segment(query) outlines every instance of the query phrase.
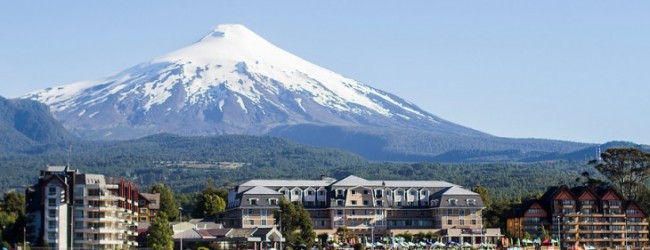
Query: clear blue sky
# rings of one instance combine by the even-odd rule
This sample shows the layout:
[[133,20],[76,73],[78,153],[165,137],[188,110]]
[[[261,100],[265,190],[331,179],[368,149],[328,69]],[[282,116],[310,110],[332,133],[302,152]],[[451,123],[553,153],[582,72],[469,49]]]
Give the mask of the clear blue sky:
[[0,7],[0,96],[15,97],[34,90],[105,76],[194,42],[219,23],[241,23],[278,46],[310,61],[367,84],[396,94],[445,119],[499,136],[526,138],[547,138],[599,143],[611,140],[624,140],[650,144],[650,1],[417,1],[411,2],[343,1],[84,1],[70,2],[48,1],[1,1]]

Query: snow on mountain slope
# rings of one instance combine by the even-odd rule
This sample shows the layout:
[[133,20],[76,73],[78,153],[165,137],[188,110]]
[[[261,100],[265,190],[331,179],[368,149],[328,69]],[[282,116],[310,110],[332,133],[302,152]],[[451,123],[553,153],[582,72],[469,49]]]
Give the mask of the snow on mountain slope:
[[92,81],[81,82],[31,93],[23,97],[40,101],[49,105],[56,116],[68,128],[91,137],[128,138],[162,132],[195,135],[235,133],[262,134],[277,126],[296,124],[315,124],[345,126],[363,126],[444,130],[449,129],[456,134],[481,135],[485,134],[443,120],[396,96],[363,84],[306,61],[275,46],[241,25],[221,25],[198,42],[123,71],[115,75]]

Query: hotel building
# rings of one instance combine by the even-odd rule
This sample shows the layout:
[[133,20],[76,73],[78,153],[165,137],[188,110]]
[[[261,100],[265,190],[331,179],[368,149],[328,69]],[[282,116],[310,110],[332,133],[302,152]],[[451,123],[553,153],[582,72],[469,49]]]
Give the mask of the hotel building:
[[598,248],[614,248],[628,246],[635,248],[648,247],[648,215],[633,201],[627,201],[614,188],[601,188],[594,190],[588,187],[581,187],[569,188],[565,186],[550,187],[540,199],[525,201],[521,204],[512,208],[511,214],[507,220],[507,228],[513,237],[522,238],[526,232],[533,238],[542,238],[543,229],[553,238],[560,240],[563,249],[575,246],[576,242]]
[[292,202],[299,202],[310,214],[316,233],[326,233],[333,236],[339,227],[347,227],[351,234],[376,238],[399,234],[407,231],[414,234],[420,232],[430,232],[437,233],[443,241],[467,242],[474,245],[486,242],[496,242],[501,235],[499,229],[484,229],[481,215],[484,205],[480,195],[457,185],[442,181],[410,181],[368,180],[352,175],[340,180],[325,177],[318,180],[250,180],[230,190],[227,207],[223,219],[224,227],[247,228],[270,226],[276,224],[272,213],[279,208],[278,203],[281,197]]
[[26,190],[28,224],[29,242],[34,246],[46,244],[53,249],[83,248],[88,249],[134,249],[137,245],[136,238],[138,198],[138,190],[135,185],[123,179],[107,178],[103,175],[89,174],[82,174],[61,166],[51,166],[43,170],[37,183]]

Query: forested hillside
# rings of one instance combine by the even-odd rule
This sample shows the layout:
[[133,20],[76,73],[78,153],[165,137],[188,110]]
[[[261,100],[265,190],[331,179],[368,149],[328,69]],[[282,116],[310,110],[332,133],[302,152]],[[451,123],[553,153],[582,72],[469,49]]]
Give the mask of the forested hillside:
[[34,182],[40,170],[47,165],[62,165],[69,164],[80,171],[125,177],[136,181],[140,186],[148,186],[157,182],[163,182],[172,186],[179,192],[190,192],[200,190],[208,177],[213,179],[218,186],[228,186],[254,178],[295,179],[299,178],[316,179],[323,175],[339,178],[352,174],[371,179],[418,179],[443,180],[469,187],[479,184],[489,189],[493,196],[511,199],[544,191],[547,186],[563,183],[570,184],[584,171],[591,171],[584,161],[555,161],[532,163],[447,164],[437,163],[371,163],[359,156],[342,150],[307,146],[282,139],[270,137],[238,136],[186,137],[163,134],[130,141],[106,142],[76,142],[67,147],[52,147],[39,154],[0,153],[0,168],[8,170],[0,180],[0,188],[4,190],[23,187]]

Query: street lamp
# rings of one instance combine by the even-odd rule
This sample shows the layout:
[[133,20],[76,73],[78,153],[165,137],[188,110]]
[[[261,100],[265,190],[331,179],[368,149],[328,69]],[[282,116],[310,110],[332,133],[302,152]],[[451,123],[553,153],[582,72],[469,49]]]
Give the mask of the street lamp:
[[562,249],[561,242],[561,230],[560,232],[561,226],[561,218],[560,216],[556,216],[556,217],[558,220],[558,229],[557,227],[558,235],[558,245],[560,250]]
[[[181,207],[177,208],[179,209],[179,226],[182,230],[182,212],[183,208]],[[182,233],[183,233],[181,230],[180,239],[180,243],[179,250],[182,250],[183,248],[183,237]]]
[[374,243],[375,245],[374,239],[375,241],[374,233],[375,223],[371,223],[370,226],[371,224],[371,243],[374,250]]
[[279,225],[280,238],[279,241],[279,250],[282,250],[282,241],[283,237],[282,232],[282,212],[284,212],[280,209],[276,210],[278,211]]

